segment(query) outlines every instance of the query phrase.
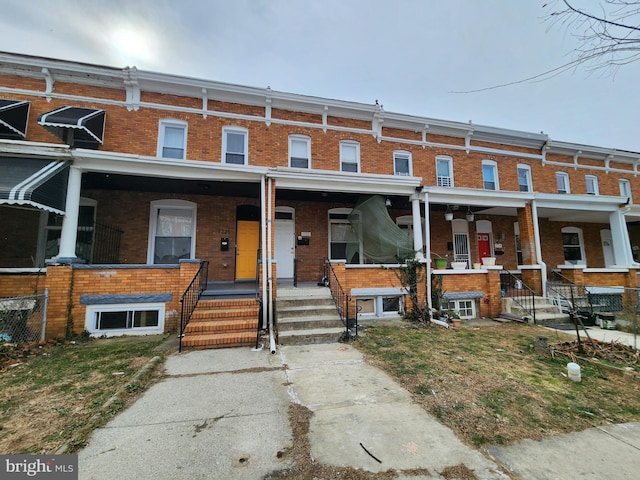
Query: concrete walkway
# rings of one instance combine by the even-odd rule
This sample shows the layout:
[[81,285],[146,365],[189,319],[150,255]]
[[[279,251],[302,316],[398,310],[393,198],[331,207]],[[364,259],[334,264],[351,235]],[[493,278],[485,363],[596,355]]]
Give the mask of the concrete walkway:
[[[282,347],[275,355],[243,348],[189,352],[170,356],[166,363],[166,377],[147,391],[134,404],[92,435],[87,447],[79,453],[79,479],[215,479],[306,478],[300,474],[300,457],[293,454],[296,446],[308,444],[307,462],[314,465],[349,469],[348,473],[357,474],[356,469],[372,472],[390,472],[400,479],[434,479],[455,478],[450,473],[463,465],[480,479],[509,479],[498,464],[504,464],[522,480],[588,478],[627,479],[630,472],[640,472],[640,424],[617,426],[501,448],[490,448],[493,459],[465,445],[449,430],[412,402],[409,394],[381,370],[366,363],[355,348],[342,344]],[[293,430],[289,410],[292,402],[301,404],[312,412],[307,428]],[[334,478],[326,475],[317,478]]]

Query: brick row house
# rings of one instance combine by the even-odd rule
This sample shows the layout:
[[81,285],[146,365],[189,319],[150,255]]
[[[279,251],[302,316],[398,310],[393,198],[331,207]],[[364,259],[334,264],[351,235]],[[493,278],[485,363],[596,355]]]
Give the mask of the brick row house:
[[[115,68],[6,53],[0,53],[0,298],[48,291],[47,338],[86,331],[93,335],[175,332],[178,328],[181,296],[204,261],[208,264],[208,281],[219,285],[258,281],[260,298],[270,306],[259,315],[266,326],[279,287],[325,281],[328,260],[345,293],[367,319],[397,315],[405,302],[392,254],[374,256],[375,231],[392,230],[372,220],[390,222],[408,239],[417,259],[441,277],[450,304],[465,317],[494,317],[500,314],[505,293],[500,274],[509,271],[542,297],[550,270],[560,271],[569,278],[592,284],[635,287],[640,242],[638,188],[640,153],[557,141],[543,134],[387,112],[379,103],[363,104],[125,68]],[[353,207],[370,198],[384,205],[361,219],[359,234],[353,226]],[[432,259],[447,257],[449,268],[434,267]],[[430,303],[430,284],[421,295]]]

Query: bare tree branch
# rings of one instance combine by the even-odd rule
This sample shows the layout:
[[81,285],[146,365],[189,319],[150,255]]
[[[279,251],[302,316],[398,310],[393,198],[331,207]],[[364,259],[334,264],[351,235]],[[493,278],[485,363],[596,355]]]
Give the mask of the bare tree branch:
[[619,68],[634,62],[640,59],[640,0],[601,0],[598,4],[599,13],[595,13],[593,8],[589,11],[575,7],[576,0],[554,0],[542,6],[548,11],[545,19],[549,24],[549,29],[559,27],[565,30],[577,39],[579,44],[573,52],[575,57],[569,62],[541,73],[526,78],[488,87],[464,91],[453,91],[449,93],[476,93],[524,83],[539,82],[552,78],[566,71],[582,65],[591,73],[600,70],[615,75]]

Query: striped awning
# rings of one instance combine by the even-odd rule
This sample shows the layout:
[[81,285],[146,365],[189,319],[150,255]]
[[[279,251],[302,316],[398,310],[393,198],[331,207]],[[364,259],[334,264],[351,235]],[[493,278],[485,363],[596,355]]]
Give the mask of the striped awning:
[[19,139],[23,139],[26,135],[27,123],[30,103],[26,101],[9,100],[5,99],[0,99],[0,138]]
[[67,144],[73,147],[80,148],[84,148],[97,149],[103,141],[103,137],[106,112],[103,110],[66,106],[47,113],[41,114],[38,118],[38,123],[46,128]]
[[65,211],[67,184],[69,166],[68,162],[34,158],[0,157],[0,205],[12,205],[39,209],[63,215]]

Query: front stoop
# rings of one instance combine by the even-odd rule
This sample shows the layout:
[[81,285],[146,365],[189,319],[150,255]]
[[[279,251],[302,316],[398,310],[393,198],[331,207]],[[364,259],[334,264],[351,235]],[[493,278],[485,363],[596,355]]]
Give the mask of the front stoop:
[[299,345],[325,343],[333,343],[339,341],[345,332],[345,328],[338,314],[329,289],[325,287],[318,287],[314,288],[279,288],[275,306],[277,318],[279,345]]
[[182,344],[183,348],[200,349],[207,349],[246,346],[251,346],[255,344],[259,319],[259,304],[254,298],[249,299],[200,300],[197,305],[185,329]]
[[[541,297],[535,297],[535,317],[537,325],[541,325],[548,326],[567,322],[569,315],[560,312],[557,306],[551,303],[547,298]],[[520,307],[511,297],[505,297],[502,303],[502,317],[508,319],[526,319],[531,316],[527,311],[531,309],[531,305],[525,304],[526,310]]]

